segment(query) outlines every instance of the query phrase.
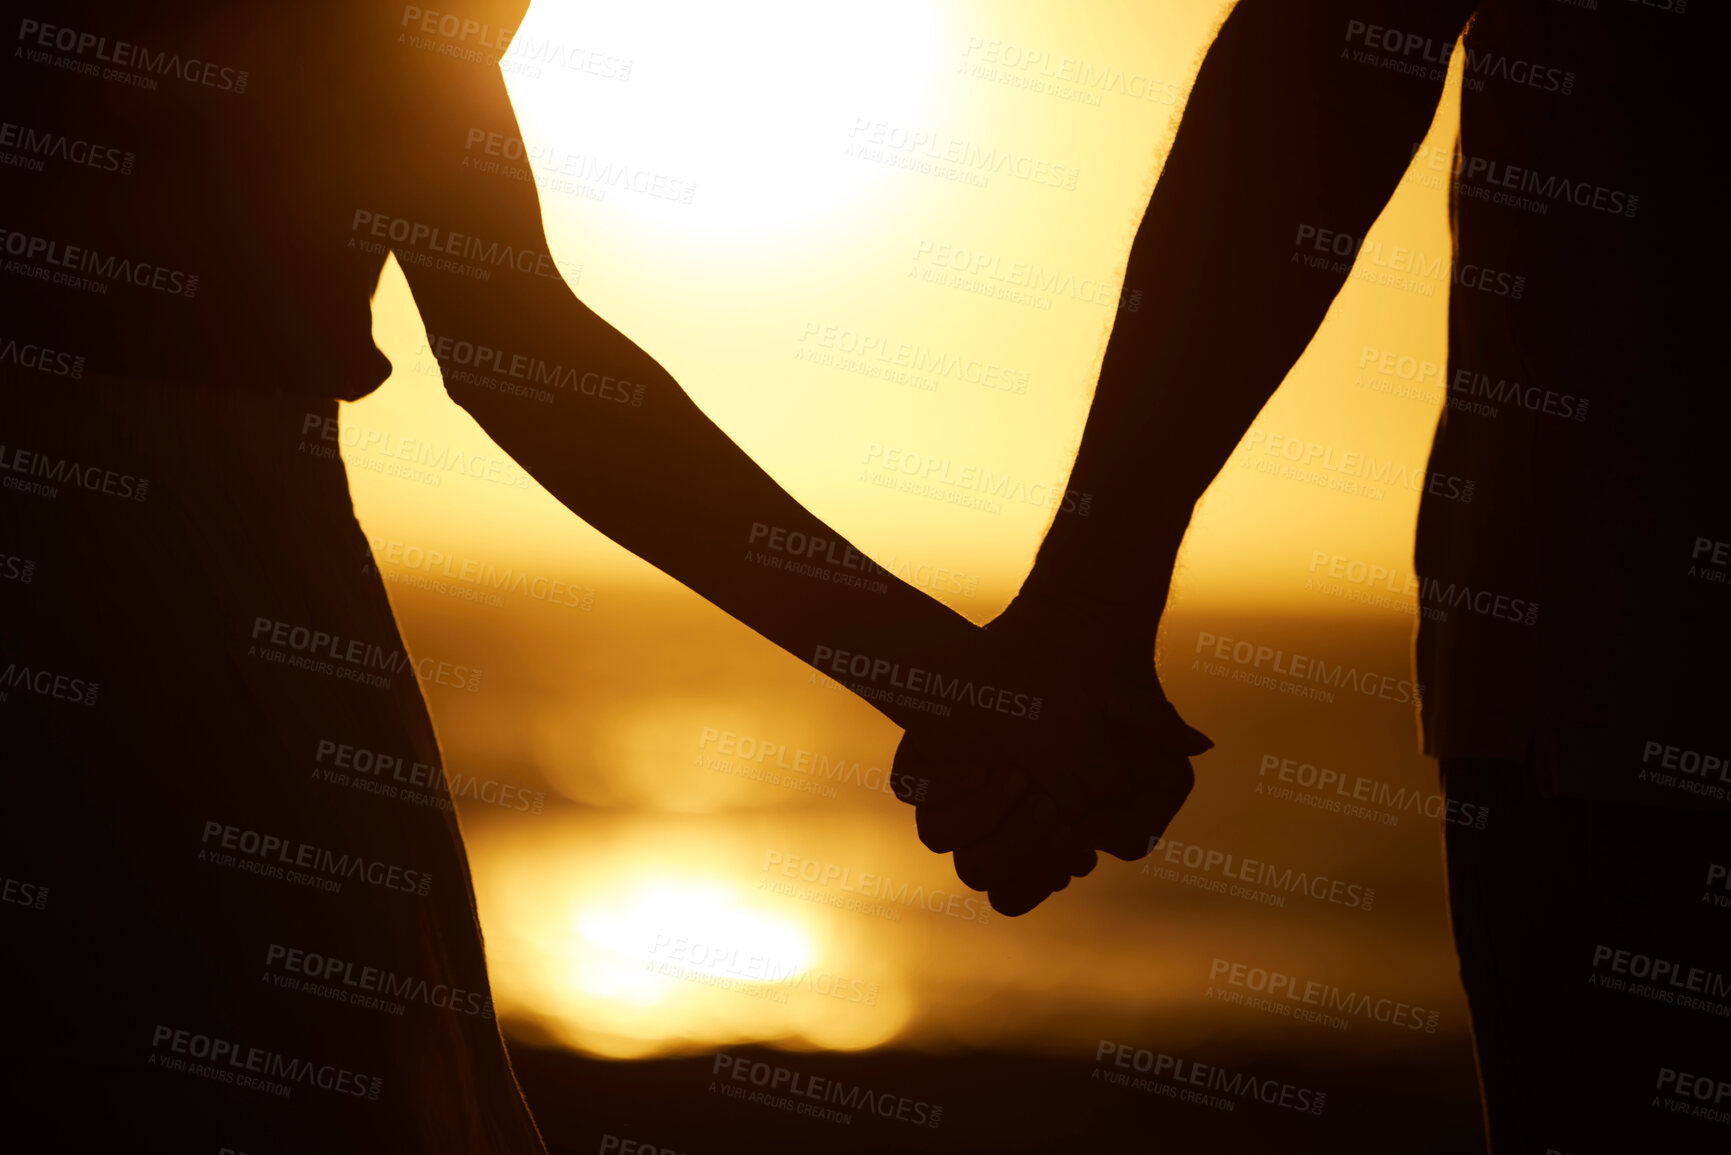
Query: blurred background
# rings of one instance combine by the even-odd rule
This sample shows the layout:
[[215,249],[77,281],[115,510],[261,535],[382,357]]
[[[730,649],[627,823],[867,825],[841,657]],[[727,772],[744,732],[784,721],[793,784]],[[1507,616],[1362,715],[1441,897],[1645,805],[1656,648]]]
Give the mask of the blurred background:
[[[521,1080],[554,1151],[697,1151],[1474,1150],[1479,1144],[1466,1013],[1447,932],[1434,764],[1421,757],[1410,696],[1303,696],[1240,679],[1224,638],[1408,680],[1416,609],[1409,585],[1417,487],[1442,398],[1447,263],[1440,276],[1391,285],[1357,277],[1199,508],[1162,630],[1161,673],[1170,698],[1218,744],[1197,762],[1198,788],[1149,862],[1111,861],[1022,919],[1001,919],[922,846],[885,780],[900,731],[870,708],[591,530],[518,472],[404,472],[369,447],[407,436],[491,460],[506,457],[443,392],[413,301],[393,261],[374,298],[375,336],[396,367],[385,387],[342,410],[351,491],[411,650],[457,656],[486,675],[481,694],[427,687],[469,848],[497,1003]],[[650,352],[785,487],[882,564],[981,624],[1003,609],[1026,573],[1053,511],[1016,493],[1064,483],[1112,324],[1158,324],[1121,280],[1129,246],[1203,53],[1229,5],[1214,1],[581,5],[537,0],[503,61],[524,138],[476,167],[477,182],[536,177],[554,255],[581,298]],[[1371,240],[1447,257],[1444,195],[1413,176],[1379,220]],[[1327,469],[1295,471],[1279,447],[1291,441],[1400,462],[1409,481],[1355,488]],[[996,498],[957,482],[903,490],[892,462],[915,457],[1022,482]],[[1358,1010],[1306,1017],[1291,999],[1254,1002],[1268,974],[1337,989]],[[1196,1064],[1311,1093],[1301,1111],[1262,1090],[1193,1090]],[[802,1113],[788,1091],[821,1077],[850,1087],[847,1119]],[[1457,118],[1446,99],[1427,143],[1452,148]],[[1245,859],[1298,884],[1239,884]]]

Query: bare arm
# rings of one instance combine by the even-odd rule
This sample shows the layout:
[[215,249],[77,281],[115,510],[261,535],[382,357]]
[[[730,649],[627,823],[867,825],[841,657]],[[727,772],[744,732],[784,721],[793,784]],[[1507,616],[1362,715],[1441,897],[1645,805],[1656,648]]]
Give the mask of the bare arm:
[[1203,62],[1171,151],[1132,247],[1124,284],[1145,289],[1143,309],[1121,317],[1111,337],[1069,487],[1094,496],[1089,518],[1058,517],[1009,616],[1031,615],[1097,642],[1150,654],[1176,554],[1195,503],[1318,328],[1345,278],[1302,264],[1319,229],[1362,239],[1392,193],[1435,114],[1442,82],[1381,67],[1365,56],[1423,63],[1410,45],[1452,46],[1474,7],[1472,0],[1240,0]]
[[[480,133],[520,136],[499,69],[419,53],[401,62],[384,111],[385,123],[402,127],[396,163],[380,181],[387,204],[367,206],[360,230],[409,238],[394,245],[443,370],[447,392],[532,476],[584,520],[796,656],[852,684],[835,664],[849,654],[892,665],[957,676],[956,657],[979,633],[971,623],[920,592],[884,574],[888,593],[866,591],[753,564],[747,552],[765,547],[769,533],[803,534],[848,546],[843,537],[801,506],[703,413],[656,360],[578,300],[550,262],[534,184],[463,166],[488,154],[466,146]],[[443,256],[481,270],[485,277],[427,263]],[[913,718],[891,702],[872,701],[903,726]],[[548,401],[514,391],[526,373]],[[889,686],[892,676],[877,664],[872,685]]]

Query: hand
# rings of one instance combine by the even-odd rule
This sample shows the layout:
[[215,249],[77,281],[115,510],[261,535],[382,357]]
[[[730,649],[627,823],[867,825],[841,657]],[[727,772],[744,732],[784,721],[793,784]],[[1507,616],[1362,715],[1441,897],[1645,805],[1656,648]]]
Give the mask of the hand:
[[1116,655],[1078,645],[1069,634],[1046,629],[1033,615],[1012,609],[981,632],[974,662],[999,671],[997,685],[1044,689],[1038,720],[966,712],[909,731],[897,752],[891,782],[899,797],[915,804],[921,841],[936,852],[954,851],[958,878],[974,889],[987,891],[994,909],[1009,915],[1024,913],[1095,866],[1097,849],[1129,861],[1145,856],[1183,802],[1195,780],[1187,758],[1211,747],[1211,741],[1183,723],[1163,695],[1152,665],[1151,646],[1119,645]]

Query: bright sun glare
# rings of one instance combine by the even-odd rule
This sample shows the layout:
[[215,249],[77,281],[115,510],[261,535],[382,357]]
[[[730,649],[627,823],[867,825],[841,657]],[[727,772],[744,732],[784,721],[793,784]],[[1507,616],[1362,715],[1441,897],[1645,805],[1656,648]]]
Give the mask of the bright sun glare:
[[[861,468],[888,446],[979,474],[1046,483],[1068,470],[1109,326],[1133,314],[1064,287],[1115,283],[1177,105],[1115,92],[1042,93],[1040,72],[985,61],[979,45],[1009,42],[1187,89],[1224,0],[1174,0],[1160,6],[696,1],[600,5],[536,0],[517,37],[605,68],[505,67],[504,76],[536,174],[550,248],[579,297],[661,361],[705,412],[795,496],[883,564],[911,561],[960,580],[928,591],[982,621],[1013,593],[1052,514],[1038,501],[976,503],[973,491],[903,492]],[[939,1006],[981,1031],[1025,1032],[1026,1015],[976,1012],[935,960],[966,966],[981,928],[946,919],[906,925],[763,889],[763,850],[818,836],[829,859],[957,887],[952,868],[911,839],[908,816],[790,792],[694,764],[698,728],[719,723],[887,763],[888,739],[774,679],[642,670],[681,649],[649,631],[640,611],[667,581],[572,515],[543,490],[455,478],[434,492],[351,443],[347,430],[398,430],[470,453],[504,456],[439,387],[421,318],[393,259],[374,298],[375,337],[398,369],[384,388],[342,408],[350,486],[369,538],[426,544],[593,583],[608,607],[520,654],[545,697],[496,715],[435,697],[438,723],[475,741],[468,756],[527,766],[575,806],[518,825],[464,820],[499,1012],[586,1052],[625,1059],[751,1042],[848,1050],[884,1045]],[[1247,468],[1224,468],[1187,540],[1180,595],[1191,608],[1334,612],[1309,584],[1317,544],[1409,574],[1416,491],[1367,504]],[[1367,343],[1442,359],[1447,297],[1394,292],[1355,278],[1261,421],[1290,439],[1368,447],[1422,465],[1441,398],[1379,398],[1362,371]],[[970,157],[1022,157],[1076,176],[1066,188],[994,169],[959,181],[906,164],[909,148],[864,149],[875,129],[968,144]],[[1375,226],[1377,243],[1446,253],[1448,220],[1438,195],[1409,182]],[[1008,392],[956,375],[910,381],[887,360],[847,354],[861,340],[1016,371],[1026,391]],[[620,665],[603,707],[581,709],[608,671],[557,649],[568,641]],[[436,615],[393,585],[410,640]],[[1030,967],[1042,948],[1025,932],[997,970]],[[1452,112],[1432,128],[1433,148],[1455,139]],[[459,620],[493,637],[501,618]],[[718,626],[732,655],[756,653]],[[985,258],[963,270],[943,252]],[[1143,973],[1130,992],[1159,986]]]
[[495,987],[500,1014],[535,1020],[571,1047],[622,1059],[768,1039],[790,1046],[850,1050],[879,1045],[904,1026],[910,1010],[902,969],[887,957],[853,958],[830,909],[770,894],[762,878],[716,866],[740,859],[740,846],[706,832],[704,822],[686,818],[662,820],[569,816],[526,831],[475,829],[467,832],[497,866],[478,881],[482,908],[496,913],[488,937],[489,959],[517,976],[513,988]]
[[588,994],[654,1005],[666,1002],[680,981],[699,974],[751,985],[772,986],[795,978],[811,966],[812,950],[808,937],[790,923],[743,908],[729,885],[707,881],[700,883],[653,882],[641,884],[623,906],[589,906],[578,911],[575,928],[587,947],[602,953],[575,977],[580,987]]
[[592,79],[506,74],[526,141],[531,147],[649,170],[677,187],[696,185],[692,199],[621,196],[619,208],[648,216],[689,236],[771,233],[778,239],[846,217],[847,202],[871,196],[872,187],[842,155],[850,128],[861,117],[903,123],[918,119],[928,99],[934,12],[923,6],[895,3],[873,9],[869,20],[843,5],[692,2],[648,5],[534,5],[518,36],[586,46],[601,45],[632,60],[629,83],[595,83]]

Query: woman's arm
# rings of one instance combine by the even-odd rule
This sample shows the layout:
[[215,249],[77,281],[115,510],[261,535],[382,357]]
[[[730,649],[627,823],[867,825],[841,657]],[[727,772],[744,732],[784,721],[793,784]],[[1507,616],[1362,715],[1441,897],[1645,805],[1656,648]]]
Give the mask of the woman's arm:
[[[959,669],[960,656],[976,649],[977,628],[935,600],[885,574],[887,594],[823,581],[752,563],[747,555],[788,539],[833,542],[837,553],[849,548],[843,536],[802,507],[706,416],[656,360],[577,299],[550,262],[534,184],[468,168],[520,133],[498,68],[406,50],[393,70],[381,113],[396,136],[381,168],[379,203],[357,206],[355,233],[392,242],[443,370],[447,391],[518,464],[585,521],[801,659],[852,687],[864,683],[873,704],[904,727],[920,714],[894,704],[895,687],[941,678],[979,679],[985,671]],[[550,402],[511,391],[527,377]]]

